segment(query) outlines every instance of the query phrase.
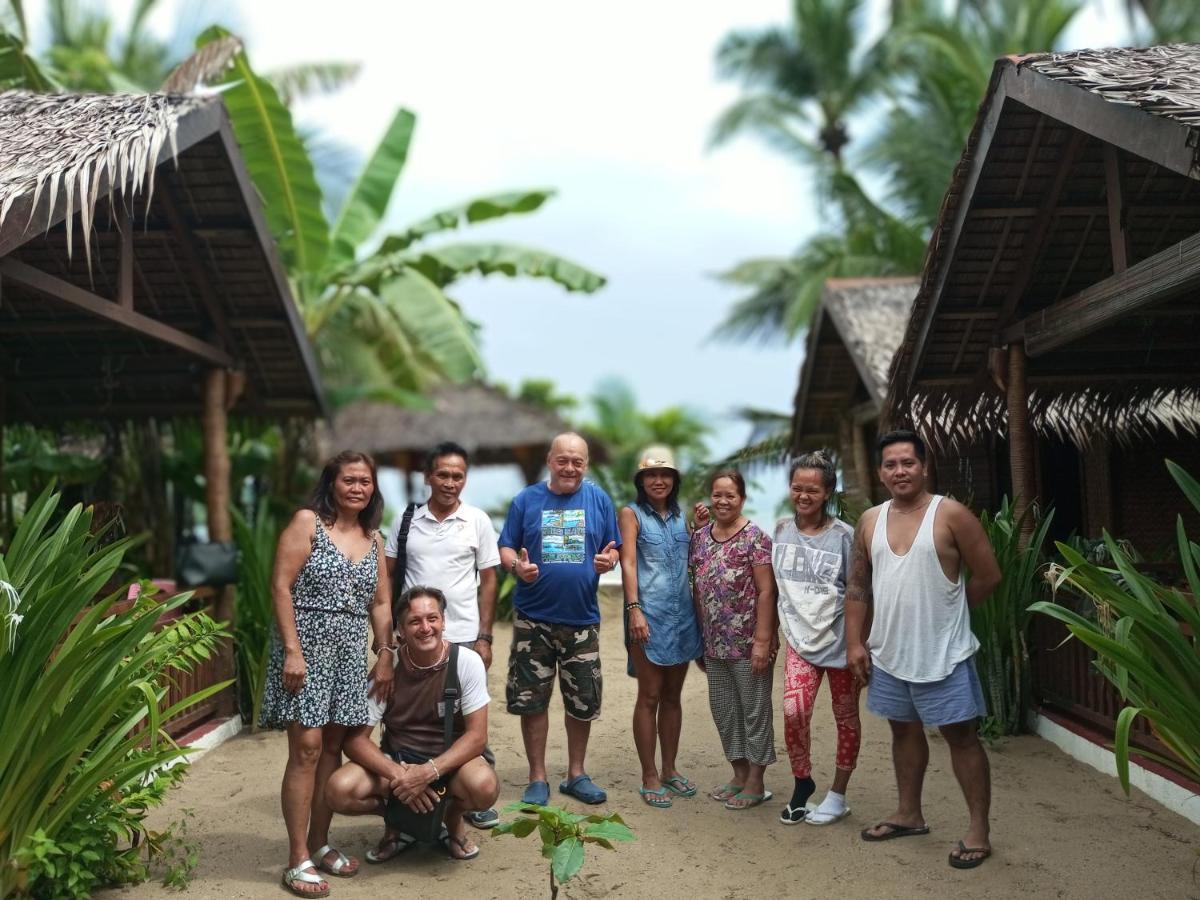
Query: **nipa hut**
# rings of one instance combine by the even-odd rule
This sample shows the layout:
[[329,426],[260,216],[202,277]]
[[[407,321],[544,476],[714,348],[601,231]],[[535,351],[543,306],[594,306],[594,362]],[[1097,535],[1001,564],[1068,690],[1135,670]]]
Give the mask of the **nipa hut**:
[[[231,540],[227,412],[274,417],[312,417],[324,413],[317,365],[262,210],[220,98],[170,95],[51,95],[9,92],[0,94],[0,439],[5,420],[38,423],[194,416],[202,418],[209,535],[212,540]],[[215,611],[223,619],[230,615],[228,590]]]
[[454,440],[470,453],[472,465],[518,465],[527,484],[538,480],[552,439],[570,427],[551,411],[509,397],[501,389],[477,382],[466,384],[444,384],[429,394],[429,408],[404,408],[385,403],[361,401],[338,410],[330,432],[338,445],[365,449],[383,463],[412,475],[422,471],[426,453],[441,441]]
[[[911,424],[941,449],[974,454],[977,481],[992,480],[997,494],[1015,496],[1019,511],[1037,500],[1055,508],[1055,532],[1098,536],[1102,528],[1132,541],[1146,556],[1169,563],[1177,512],[1184,512],[1194,535],[1199,527],[1164,468],[1164,457],[1200,473],[1200,157],[1200,45],[1183,44],[1136,49],[1106,49],[999,59],[972,132],[943,202],[903,341],[896,354],[884,415],[893,423]],[[1043,698],[1083,720],[1110,730],[1120,700],[1092,671],[1080,648],[1052,656],[1053,641],[1039,635],[1039,688]]]

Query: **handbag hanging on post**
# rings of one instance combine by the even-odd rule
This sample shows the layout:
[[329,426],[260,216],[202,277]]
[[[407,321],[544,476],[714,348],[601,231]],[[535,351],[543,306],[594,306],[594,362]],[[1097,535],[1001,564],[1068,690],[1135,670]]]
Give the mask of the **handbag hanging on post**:
[[[440,797],[431,812],[418,812],[389,793],[386,803],[384,817],[389,828],[406,834],[419,842],[434,844],[440,841],[445,810],[450,799],[449,786],[449,772],[429,785]],[[460,687],[457,666],[459,647],[451,642],[449,649],[447,667],[442,697],[443,719],[443,751],[448,750],[454,741],[454,718],[456,706],[460,695]],[[429,761],[429,755],[401,749],[398,754],[401,761],[412,764],[422,764]]]

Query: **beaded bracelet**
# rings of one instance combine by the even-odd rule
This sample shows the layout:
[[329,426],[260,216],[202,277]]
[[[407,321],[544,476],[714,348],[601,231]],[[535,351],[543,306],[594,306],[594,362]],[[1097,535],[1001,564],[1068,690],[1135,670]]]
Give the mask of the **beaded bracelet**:
[[632,603],[627,603],[624,607],[626,611],[641,610],[641,606],[639,602],[634,602]]

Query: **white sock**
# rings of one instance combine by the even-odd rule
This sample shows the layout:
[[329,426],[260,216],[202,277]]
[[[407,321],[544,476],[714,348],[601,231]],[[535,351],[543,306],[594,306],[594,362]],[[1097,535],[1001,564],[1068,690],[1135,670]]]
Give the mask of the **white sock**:
[[817,810],[818,813],[829,815],[840,815],[846,810],[846,802],[845,795],[829,790]]

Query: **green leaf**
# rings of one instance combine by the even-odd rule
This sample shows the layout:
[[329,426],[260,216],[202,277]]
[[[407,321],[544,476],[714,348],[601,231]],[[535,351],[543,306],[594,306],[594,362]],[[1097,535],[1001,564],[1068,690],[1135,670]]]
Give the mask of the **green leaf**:
[[383,282],[378,290],[378,298],[391,315],[410,336],[413,344],[421,354],[432,362],[437,372],[454,381],[467,380],[483,371],[484,365],[469,328],[460,311],[435,284],[415,270],[401,270]]
[[552,858],[552,872],[557,882],[564,883],[577,874],[582,867],[584,860],[584,843],[576,838],[568,838],[555,848]]
[[354,261],[356,249],[374,233],[383,217],[406,161],[417,117],[411,112],[402,108],[395,115],[379,144],[359,175],[335,223],[331,237],[330,266],[335,267]]
[[634,841],[634,834],[628,826],[620,822],[608,821],[589,825],[584,831],[584,836],[611,841]]
[[538,828],[539,823],[537,819],[531,818],[524,818],[514,821],[512,824],[511,832],[515,837],[522,838],[526,837]]
[[522,214],[538,210],[556,192],[546,189],[510,192],[475,199],[462,206],[437,212],[385,240],[381,248],[383,253],[391,253],[405,249],[417,241],[437,232],[456,228],[463,224],[479,222],[511,214]]
[[41,92],[49,92],[60,88],[56,81],[49,76],[39,65],[33,57],[26,52],[24,43],[17,37],[0,28],[0,90],[20,89]]
[[605,285],[607,280],[603,276],[565,258],[545,251],[502,243],[460,243],[402,255],[382,258],[393,265],[402,264],[414,266],[439,286],[446,287],[465,275],[477,273],[484,275],[500,274],[510,277],[526,277],[548,279],[571,292],[593,293]]
[[[290,112],[280,99],[274,87],[251,68],[246,55],[243,51],[235,57],[233,66],[222,82],[222,96],[250,175],[262,198],[267,221],[290,271],[295,275],[319,272],[329,250],[329,227],[322,210],[321,195],[310,158],[295,129]],[[230,34],[227,30],[213,25],[197,38],[197,48]]]
[[1119,781],[1124,792],[1128,795],[1130,791],[1129,772],[1129,749],[1130,732],[1133,721],[1142,711],[1135,707],[1125,707],[1120,712],[1117,719],[1115,731],[1114,750]]

